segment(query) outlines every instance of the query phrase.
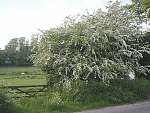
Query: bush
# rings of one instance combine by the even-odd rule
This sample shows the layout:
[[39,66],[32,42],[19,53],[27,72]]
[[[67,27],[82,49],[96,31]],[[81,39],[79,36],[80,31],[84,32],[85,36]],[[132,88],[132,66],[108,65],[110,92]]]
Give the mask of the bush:
[[132,81],[124,80],[118,80],[112,81],[112,83],[111,84],[116,87],[119,85],[120,85],[120,87],[126,91],[130,92],[128,91],[130,91],[138,96],[138,98],[142,99],[146,99],[150,97],[149,94],[150,96],[150,81],[148,80],[143,79],[137,80],[139,79],[135,80],[130,80]]
[[107,85],[102,82],[98,82],[92,81],[87,83],[82,81],[82,83],[78,88],[77,92],[76,93],[72,93],[70,94],[74,96],[73,100],[76,101],[83,103],[88,103],[102,101],[102,100],[107,101],[114,104],[125,103],[131,103],[135,102],[139,100],[142,100],[150,98],[150,84],[148,80],[112,80],[109,85]]

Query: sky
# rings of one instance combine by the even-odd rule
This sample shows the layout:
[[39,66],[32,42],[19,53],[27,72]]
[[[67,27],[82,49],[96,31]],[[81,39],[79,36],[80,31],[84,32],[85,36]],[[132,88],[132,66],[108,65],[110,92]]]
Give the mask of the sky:
[[[102,8],[104,11],[108,0],[0,0],[0,48],[3,49],[10,39],[14,38],[25,37],[29,39],[30,39],[31,35],[39,32],[38,29],[44,30],[55,27],[60,26],[63,22],[64,18],[69,15],[74,16],[72,15],[82,14],[86,13],[87,10],[91,13],[95,11],[99,8]],[[127,3],[131,0],[120,0],[124,3]],[[114,1],[116,0],[111,0]]]

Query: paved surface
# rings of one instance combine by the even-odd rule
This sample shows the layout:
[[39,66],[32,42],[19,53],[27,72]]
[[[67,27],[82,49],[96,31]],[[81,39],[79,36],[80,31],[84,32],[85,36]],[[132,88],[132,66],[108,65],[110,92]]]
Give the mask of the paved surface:
[[109,107],[101,109],[93,110],[91,110],[80,112],[77,113],[150,113],[150,101],[148,102],[144,102],[133,104],[125,105],[121,106]]

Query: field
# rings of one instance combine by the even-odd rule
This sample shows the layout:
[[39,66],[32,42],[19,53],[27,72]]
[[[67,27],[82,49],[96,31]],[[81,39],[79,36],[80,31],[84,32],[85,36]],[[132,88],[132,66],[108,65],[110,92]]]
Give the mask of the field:
[[35,67],[0,67],[0,86],[18,86],[33,85],[44,85],[46,84],[46,80],[44,75],[39,68]]

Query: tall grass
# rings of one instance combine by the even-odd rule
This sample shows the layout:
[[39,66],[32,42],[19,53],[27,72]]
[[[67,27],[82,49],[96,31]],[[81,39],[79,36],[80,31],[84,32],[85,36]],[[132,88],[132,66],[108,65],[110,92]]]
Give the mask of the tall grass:
[[84,110],[94,108],[98,108],[113,105],[117,105],[127,103],[132,103],[150,98],[150,81],[146,80],[135,80],[131,81],[123,80],[114,80],[116,81],[111,81],[110,85],[106,85],[100,82],[93,82],[93,81],[88,84],[87,84],[83,81],[78,88],[78,90],[73,89],[68,91],[63,89],[59,91],[59,90],[52,89],[48,92],[46,96],[40,97],[29,98],[25,99],[21,99],[15,103],[19,110],[19,113],[28,113],[26,112],[33,113],[67,113]]
[[12,103],[12,102],[6,95],[5,96],[6,92],[5,90],[0,90],[0,113],[16,113],[16,110],[17,112],[19,108],[16,107],[14,103]]

